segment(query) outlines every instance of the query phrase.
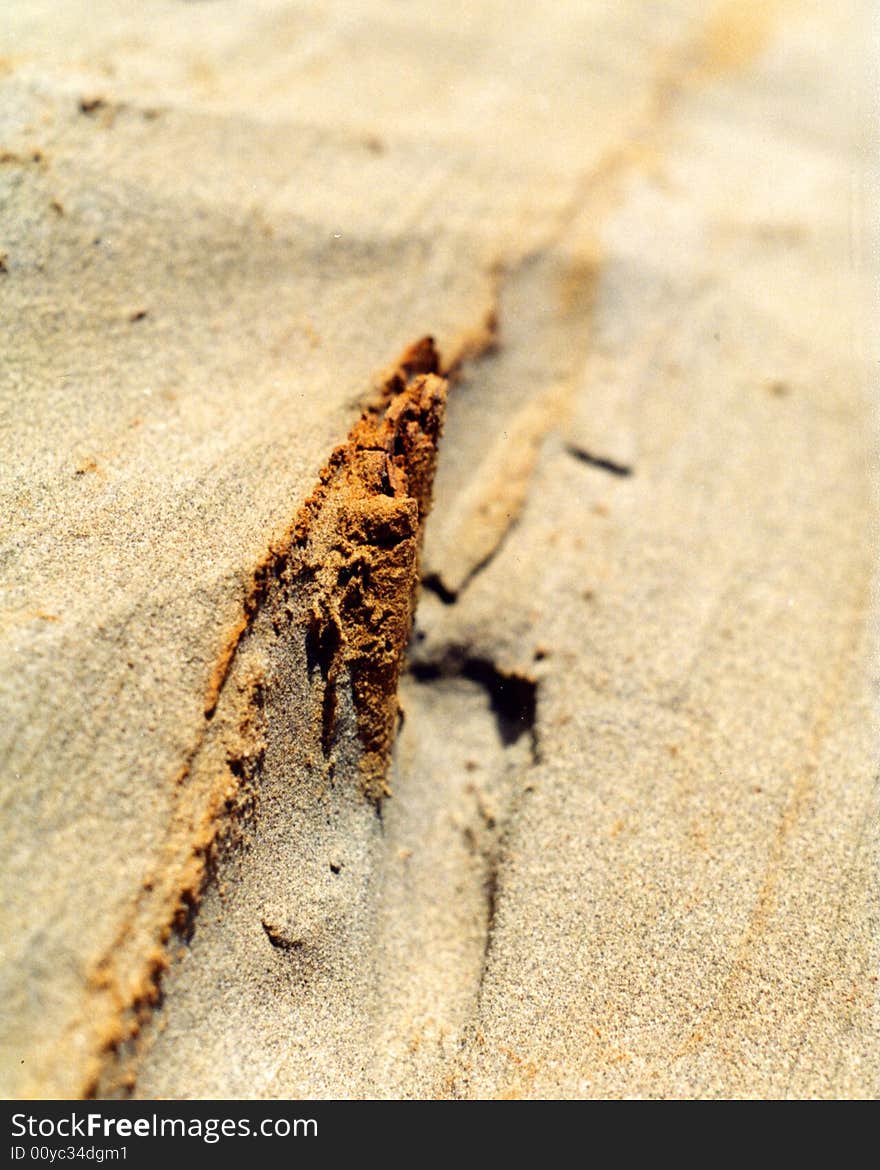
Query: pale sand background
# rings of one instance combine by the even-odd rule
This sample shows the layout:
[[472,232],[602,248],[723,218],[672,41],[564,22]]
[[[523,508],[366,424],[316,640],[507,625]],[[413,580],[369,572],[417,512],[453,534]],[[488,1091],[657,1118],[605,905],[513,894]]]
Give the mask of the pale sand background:
[[[876,242],[868,237],[876,179],[876,25],[863,3],[508,3],[48,2],[26,0],[0,14],[2,457],[2,1093],[45,1096],[129,1090],[149,1095],[873,1095],[879,1090],[876,643]],[[403,726],[382,818],[355,791],[355,735],[341,745],[334,780],[310,762],[302,653],[258,618],[209,727],[204,696],[238,628],[252,572],[290,523],[383,367],[426,332],[463,368],[453,388],[423,566],[434,586],[420,601]],[[230,788],[223,735],[248,710],[247,669],[269,678],[256,811],[216,863],[192,931],[161,941]],[[487,683],[510,671],[537,681],[534,729],[513,727],[492,711]],[[169,957],[158,1008],[136,1011]],[[273,922],[290,945],[272,946],[263,922]],[[493,315],[498,346],[484,353]]]

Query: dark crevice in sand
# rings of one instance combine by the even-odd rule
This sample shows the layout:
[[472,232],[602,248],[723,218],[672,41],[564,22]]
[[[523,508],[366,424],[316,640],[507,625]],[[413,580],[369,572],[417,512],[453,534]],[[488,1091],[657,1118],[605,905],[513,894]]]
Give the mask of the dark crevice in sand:
[[451,605],[457,602],[459,594],[457,591],[450,590],[444,583],[438,573],[429,573],[424,576],[421,583],[423,588],[434,595],[445,605]]
[[494,938],[496,918],[499,896],[499,883],[500,859],[497,850],[493,850],[486,859],[487,867],[484,885],[484,891],[486,907],[485,933],[482,960],[474,996],[475,1004],[479,1004]]
[[537,760],[536,716],[538,683],[522,674],[502,671],[490,659],[470,654],[464,649],[452,647],[438,660],[412,662],[409,667],[410,673],[419,683],[429,683],[438,679],[461,677],[477,683],[484,688],[489,698],[499,740],[503,747],[512,746],[524,736],[528,737],[533,760]]
[[290,937],[283,925],[278,923],[269,915],[264,914],[261,919],[261,925],[271,945],[275,948],[286,951],[294,951],[301,950],[304,944],[302,939]]
[[[484,960],[488,953],[491,943],[494,928],[498,897],[498,868],[497,859],[491,857],[489,867],[486,877],[485,886],[486,906],[487,910],[486,919],[486,935],[484,949]],[[482,972],[480,982],[482,984]],[[485,971],[485,961],[483,968]]]
[[335,738],[338,700],[337,681],[342,643],[342,633],[338,623],[333,616],[312,612],[309,617],[305,640],[305,650],[308,675],[313,687],[320,688],[321,718],[321,743],[324,756],[328,758],[331,754]]
[[596,455],[580,447],[569,444],[565,449],[567,453],[579,461],[618,477],[630,477],[634,472],[634,468],[628,464],[624,464],[608,458]]
[[525,503],[525,496],[517,505],[515,513],[511,512],[506,527],[498,536],[494,544],[480,560],[472,566],[462,581],[460,586],[456,593],[456,599],[460,598],[463,594],[484,571],[490,566],[501,551],[518,525],[520,512]]

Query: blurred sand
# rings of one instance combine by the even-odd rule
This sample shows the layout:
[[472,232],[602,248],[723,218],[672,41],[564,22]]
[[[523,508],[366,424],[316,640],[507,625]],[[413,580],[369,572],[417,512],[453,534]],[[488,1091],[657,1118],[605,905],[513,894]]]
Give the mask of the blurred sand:
[[[1,1060],[5,1095],[276,1096],[874,1096],[880,1089],[877,824],[876,363],[875,113],[869,102],[875,27],[867,4],[770,3],[346,4],[160,0],[148,6],[26,0],[0,15],[2,577],[0,623],[3,782]],[[454,375],[423,559],[425,579],[401,702],[405,715],[381,812],[359,792],[356,715],[342,694],[334,752],[322,754],[302,629],[279,585],[252,607],[253,574],[282,544],[327,460],[398,353],[428,333]]]

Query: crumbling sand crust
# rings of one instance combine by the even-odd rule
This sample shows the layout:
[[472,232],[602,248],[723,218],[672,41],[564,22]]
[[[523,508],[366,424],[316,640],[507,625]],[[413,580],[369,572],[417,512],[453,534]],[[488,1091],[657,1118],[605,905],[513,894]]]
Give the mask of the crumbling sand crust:
[[280,0],[204,5],[26,1],[0,16],[0,291],[2,295],[0,721],[3,780],[0,1069],[7,1096],[874,1096],[880,1089],[877,900],[876,216],[871,202],[870,5],[638,3],[331,5]]

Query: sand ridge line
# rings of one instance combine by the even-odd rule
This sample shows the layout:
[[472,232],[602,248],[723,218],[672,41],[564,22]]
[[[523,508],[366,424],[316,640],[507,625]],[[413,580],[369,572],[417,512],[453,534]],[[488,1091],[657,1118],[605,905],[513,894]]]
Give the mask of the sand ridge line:
[[398,717],[397,682],[414,610],[422,527],[429,505],[448,384],[432,339],[426,337],[409,346],[382,380],[345,442],[335,449],[290,527],[253,572],[238,621],[216,663],[206,693],[203,725],[175,780],[180,796],[163,847],[112,947],[94,963],[88,983],[92,994],[108,1001],[96,1054],[82,1089],[82,1096],[105,1095],[109,1076],[114,1090],[131,1091],[133,1079],[111,1073],[118,1057],[130,1056],[137,1037],[161,998],[160,978],[169,964],[168,946],[191,935],[218,848],[234,845],[238,821],[253,815],[265,750],[265,676],[244,653],[259,618],[271,607],[275,632],[304,639],[311,692],[312,719],[320,725],[327,770],[333,774],[337,693],[345,675],[357,715],[361,788],[366,798],[378,803],[389,791],[385,777]]

